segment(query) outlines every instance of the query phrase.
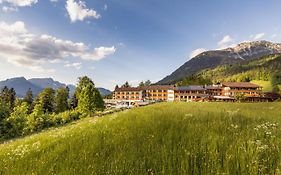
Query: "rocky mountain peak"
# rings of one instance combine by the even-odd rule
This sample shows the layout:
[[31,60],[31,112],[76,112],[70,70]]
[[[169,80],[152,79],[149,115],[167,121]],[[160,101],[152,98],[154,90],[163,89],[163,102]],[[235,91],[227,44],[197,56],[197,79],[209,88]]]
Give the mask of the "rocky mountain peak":
[[264,40],[260,41],[255,41],[247,42],[243,42],[232,48],[228,48],[224,50],[231,51],[240,52],[242,51],[254,49],[262,49],[271,50],[269,49],[281,52],[281,43],[274,43],[267,41]]

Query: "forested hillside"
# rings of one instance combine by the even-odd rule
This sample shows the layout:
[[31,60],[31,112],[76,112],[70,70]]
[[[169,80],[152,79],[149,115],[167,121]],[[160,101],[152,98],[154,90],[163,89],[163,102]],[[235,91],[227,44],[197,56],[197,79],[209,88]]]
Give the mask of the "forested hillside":
[[176,84],[180,85],[199,84],[205,84],[223,82],[228,82],[232,81],[237,82],[248,82],[252,81],[263,86],[266,84],[271,86],[271,88],[266,88],[276,92],[280,91],[279,87],[281,83],[281,55],[272,55],[268,56],[262,57],[260,59],[250,60],[239,64],[231,65],[222,65],[212,69],[206,69],[197,73],[187,77],[181,80]]

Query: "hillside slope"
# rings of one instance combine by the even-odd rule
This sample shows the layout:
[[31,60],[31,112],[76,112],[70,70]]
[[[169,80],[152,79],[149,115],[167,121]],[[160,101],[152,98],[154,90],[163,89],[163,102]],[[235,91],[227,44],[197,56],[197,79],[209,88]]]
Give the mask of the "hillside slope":
[[[280,87],[278,87],[281,83],[281,55],[272,55],[263,57],[253,60],[249,60],[239,64],[235,65],[222,65],[212,69],[206,69],[187,77],[183,79],[176,84],[181,85],[187,85],[195,83],[204,85],[205,84],[215,83],[222,82],[246,82],[253,81],[263,86],[268,90],[278,91]],[[200,81],[197,80],[202,80]]]
[[158,84],[172,84],[183,78],[199,72],[200,71],[209,68],[214,68],[218,66],[227,64],[232,65],[239,64],[249,60],[256,59],[265,56],[273,54],[281,54],[281,44],[277,43],[277,44],[265,41],[256,41],[252,42],[247,42],[239,44],[235,47],[221,50],[210,51],[204,52],[200,54],[188,61],[176,70],[170,75],[159,81]]
[[161,174],[218,174],[222,173],[227,174],[276,174],[281,167],[280,142],[281,129],[277,123],[281,123],[280,112],[280,103],[241,104],[237,103],[194,103],[162,103],[154,105],[125,111],[100,118],[87,118],[74,124],[64,127],[50,130],[24,138],[16,140],[0,145],[0,174],[65,174],[69,175],[74,174]]

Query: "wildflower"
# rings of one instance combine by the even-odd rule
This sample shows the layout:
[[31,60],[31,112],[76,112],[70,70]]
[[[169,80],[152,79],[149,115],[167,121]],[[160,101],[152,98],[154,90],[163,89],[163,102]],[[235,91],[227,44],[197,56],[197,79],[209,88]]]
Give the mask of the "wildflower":
[[239,128],[238,127],[238,125],[232,124],[231,123],[231,127],[235,129]]
[[185,117],[192,117],[194,115],[190,113],[187,114],[185,114]]

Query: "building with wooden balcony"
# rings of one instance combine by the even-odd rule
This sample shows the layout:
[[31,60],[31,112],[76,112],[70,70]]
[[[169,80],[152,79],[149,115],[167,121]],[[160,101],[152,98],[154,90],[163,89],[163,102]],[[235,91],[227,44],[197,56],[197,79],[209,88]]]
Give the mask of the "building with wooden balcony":
[[117,100],[122,101],[139,101],[143,99],[142,89],[137,87],[122,87],[120,88],[116,88],[113,94],[113,99],[119,101]]
[[174,94],[175,86],[167,85],[150,85],[152,86],[147,86],[141,87],[143,94],[143,99],[147,100],[164,101],[174,101]]
[[211,96],[222,96],[222,85],[220,84],[215,84],[217,85],[212,85],[204,86],[206,90],[206,93],[210,95]]
[[224,96],[235,97],[238,95],[243,95],[246,97],[261,97],[262,95],[262,87],[258,85],[248,82],[226,82],[228,83],[223,83],[221,84],[222,88],[222,95]]
[[175,96],[174,102],[175,101],[184,101],[188,102],[193,101],[203,101],[209,97],[209,94],[207,94],[207,91],[205,87],[203,86],[182,86],[180,87],[176,87],[174,92]]
[[271,101],[271,99],[265,96],[262,92],[262,87],[252,83],[248,82],[228,82],[215,85],[201,86],[194,86],[196,85],[188,86],[180,86],[178,87],[170,85],[155,85],[140,87],[126,87],[116,88],[113,94],[113,99],[119,101],[130,102],[128,103],[134,102],[147,101],[145,100],[154,101],[184,101],[188,102],[193,101],[236,101],[236,97],[240,95],[244,96],[246,101]]

